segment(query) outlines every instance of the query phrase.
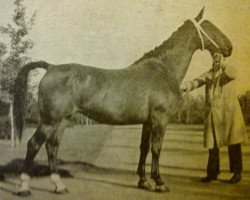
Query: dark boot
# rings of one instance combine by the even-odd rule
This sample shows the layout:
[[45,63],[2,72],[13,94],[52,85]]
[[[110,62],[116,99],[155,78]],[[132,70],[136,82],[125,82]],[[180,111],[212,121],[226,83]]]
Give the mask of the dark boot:
[[208,175],[208,176],[201,178],[201,182],[206,183],[208,183],[212,181],[217,180],[217,175],[215,176]]
[[240,182],[241,178],[242,178],[241,173],[234,173],[234,174],[230,180],[229,181],[230,184],[235,184],[239,182]]

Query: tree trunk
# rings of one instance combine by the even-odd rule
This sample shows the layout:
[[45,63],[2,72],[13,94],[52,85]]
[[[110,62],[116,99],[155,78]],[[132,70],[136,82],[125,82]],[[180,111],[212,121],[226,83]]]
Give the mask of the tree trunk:
[[86,117],[86,126],[90,125],[89,124],[89,119],[90,118]]
[[181,109],[179,107],[178,114],[178,122],[180,125],[181,121]]
[[189,93],[188,89],[186,93],[187,97],[187,108],[186,112],[187,112],[186,120],[186,124],[189,124],[190,110],[190,102]]
[[13,106],[13,98],[11,98],[10,104],[10,108],[9,113],[10,117],[11,129],[11,147],[14,148],[16,144],[15,141],[15,134],[14,125],[14,121]]

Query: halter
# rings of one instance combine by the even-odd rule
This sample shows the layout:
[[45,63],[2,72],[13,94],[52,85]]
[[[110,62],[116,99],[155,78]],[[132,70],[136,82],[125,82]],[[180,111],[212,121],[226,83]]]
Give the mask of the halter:
[[207,35],[207,34],[201,26],[201,23],[205,20],[200,20],[199,22],[195,22],[197,21],[193,19],[190,19],[193,23],[196,28],[197,31],[201,41],[202,47],[202,52],[205,48],[204,40],[202,34],[204,34],[213,45],[217,48],[219,48],[219,46],[212,38]]

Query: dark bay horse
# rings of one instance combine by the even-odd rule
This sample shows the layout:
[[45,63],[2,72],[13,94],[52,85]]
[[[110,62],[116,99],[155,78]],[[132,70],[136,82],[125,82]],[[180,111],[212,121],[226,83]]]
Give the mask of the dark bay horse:
[[206,49],[212,54],[217,51],[221,52],[225,57],[230,56],[232,51],[232,44],[226,36],[208,20],[202,20],[203,13],[204,8],[194,20],[186,20],[182,26],[167,40],[153,50],[147,53],[141,58],[128,67],[123,69],[109,70],[74,64],[53,65],[42,61],[30,63],[23,67],[16,80],[15,87],[14,109],[16,126],[18,135],[21,138],[23,126],[23,121],[25,110],[25,95],[27,87],[27,77],[30,70],[37,68],[45,68],[47,71],[40,83],[38,101],[41,121],[35,133],[28,142],[24,170],[21,176],[22,185],[19,191],[19,195],[26,195],[30,194],[29,182],[30,179],[29,174],[30,166],[43,143],[46,143],[46,148],[48,155],[49,164],[51,171],[51,180],[55,185],[57,193],[64,192],[66,188],[60,179],[58,172],[56,160],[59,146],[66,125],[69,118],[74,114],[78,112],[83,114],[101,123],[122,125],[129,124],[143,124],[140,150],[140,157],[137,172],[140,178],[138,184],[138,188],[150,189],[151,187],[145,176],[145,162],[150,146],[152,153],[151,178],[156,182],[155,190],[163,192],[168,190],[161,178],[159,170],[159,160],[162,143],[168,121],[171,115],[175,113],[181,100],[180,84],[185,75],[195,51],[199,49]]

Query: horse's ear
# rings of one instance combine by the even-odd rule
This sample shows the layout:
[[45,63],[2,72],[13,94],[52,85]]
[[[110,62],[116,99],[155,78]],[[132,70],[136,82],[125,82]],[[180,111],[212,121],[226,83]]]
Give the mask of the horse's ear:
[[204,12],[204,10],[205,6],[204,6],[197,16],[196,18],[195,16],[195,20],[198,22],[202,19]]

